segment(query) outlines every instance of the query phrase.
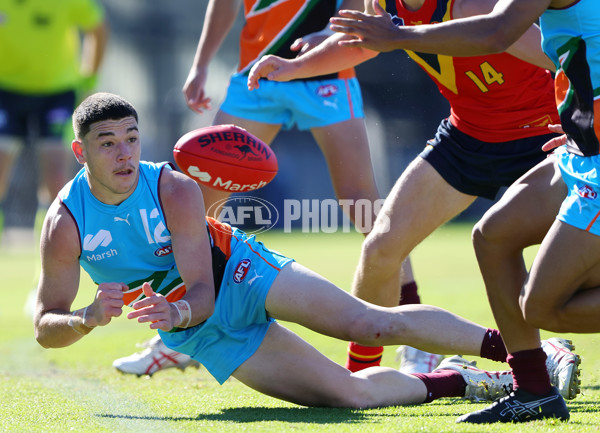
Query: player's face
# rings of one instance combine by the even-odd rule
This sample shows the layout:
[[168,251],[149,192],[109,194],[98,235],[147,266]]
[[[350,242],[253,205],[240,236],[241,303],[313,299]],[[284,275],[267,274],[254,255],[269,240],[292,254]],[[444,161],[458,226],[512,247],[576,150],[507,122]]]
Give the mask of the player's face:
[[139,174],[138,170],[141,150],[138,126],[134,117],[127,117],[119,120],[108,120],[92,124],[90,130],[80,144],[81,150],[79,156],[74,142],[74,151],[79,162],[85,164],[91,191],[103,203],[114,205],[121,203],[131,195],[137,185]]

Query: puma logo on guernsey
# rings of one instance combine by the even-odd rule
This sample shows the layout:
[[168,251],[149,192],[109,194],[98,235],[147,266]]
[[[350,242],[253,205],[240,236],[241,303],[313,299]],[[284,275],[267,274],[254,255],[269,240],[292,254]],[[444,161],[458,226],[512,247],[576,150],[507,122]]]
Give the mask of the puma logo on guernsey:
[[129,214],[126,214],[128,215],[124,218],[119,217],[115,216],[114,218],[114,222],[118,222],[119,221],[127,223],[130,227],[131,225],[128,220],[129,216]]
[[256,279],[263,278],[263,276],[258,274],[256,270],[254,268],[253,272],[254,271],[255,276],[248,280],[248,286],[251,286],[252,284]]

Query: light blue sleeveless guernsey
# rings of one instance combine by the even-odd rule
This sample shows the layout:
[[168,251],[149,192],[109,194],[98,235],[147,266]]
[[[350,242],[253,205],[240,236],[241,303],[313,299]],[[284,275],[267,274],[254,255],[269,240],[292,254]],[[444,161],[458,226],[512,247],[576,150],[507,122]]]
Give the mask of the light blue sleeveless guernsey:
[[122,282],[130,286],[125,298],[127,304],[143,297],[141,293],[141,285],[146,281],[150,282],[155,292],[165,295],[185,290],[182,280],[176,267],[172,251],[170,234],[166,227],[165,217],[159,199],[159,179],[163,170],[173,168],[166,162],[157,164],[149,162],[141,161],[139,165],[139,182],[132,195],[119,205],[108,205],[101,202],[91,193],[84,167],[59,193],[59,198],[69,211],[76,222],[79,233],[81,248],[80,264],[96,284],[107,282]]

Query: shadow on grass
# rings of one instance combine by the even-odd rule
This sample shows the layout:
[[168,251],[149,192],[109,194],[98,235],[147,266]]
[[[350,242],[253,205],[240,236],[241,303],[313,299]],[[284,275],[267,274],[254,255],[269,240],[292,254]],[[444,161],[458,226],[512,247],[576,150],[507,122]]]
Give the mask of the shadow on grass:
[[600,406],[600,402],[596,400],[594,401],[582,401],[572,400],[566,402],[570,412],[573,413],[583,413],[598,412]]
[[[385,419],[395,415],[388,414],[374,413],[367,410],[359,410],[339,408],[281,408],[242,407],[224,409],[218,413],[200,414],[196,417],[158,416],[147,416],[120,414],[97,414],[98,417],[105,418],[140,420],[171,421],[225,421],[241,423],[246,423],[272,421],[281,421],[291,423],[329,424],[346,423],[350,424],[368,421],[376,422],[380,419]],[[427,416],[427,414],[398,413],[399,417]],[[431,414],[431,416],[445,416],[438,414]]]

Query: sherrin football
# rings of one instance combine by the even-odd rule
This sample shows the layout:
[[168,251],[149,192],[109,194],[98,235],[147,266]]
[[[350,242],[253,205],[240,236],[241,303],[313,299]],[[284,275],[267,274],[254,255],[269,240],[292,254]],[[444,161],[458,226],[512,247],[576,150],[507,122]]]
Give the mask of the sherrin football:
[[194,130],[187,133],[180,138],[175,145],[173,151],[175,161],[182,171],[199,183],[215,189],[230,192],[240,192],[256,190],[265,186],[274,178],[278,170],[277,158],[271,148],[259,139],[244,129],[234,125],[215,125]]

